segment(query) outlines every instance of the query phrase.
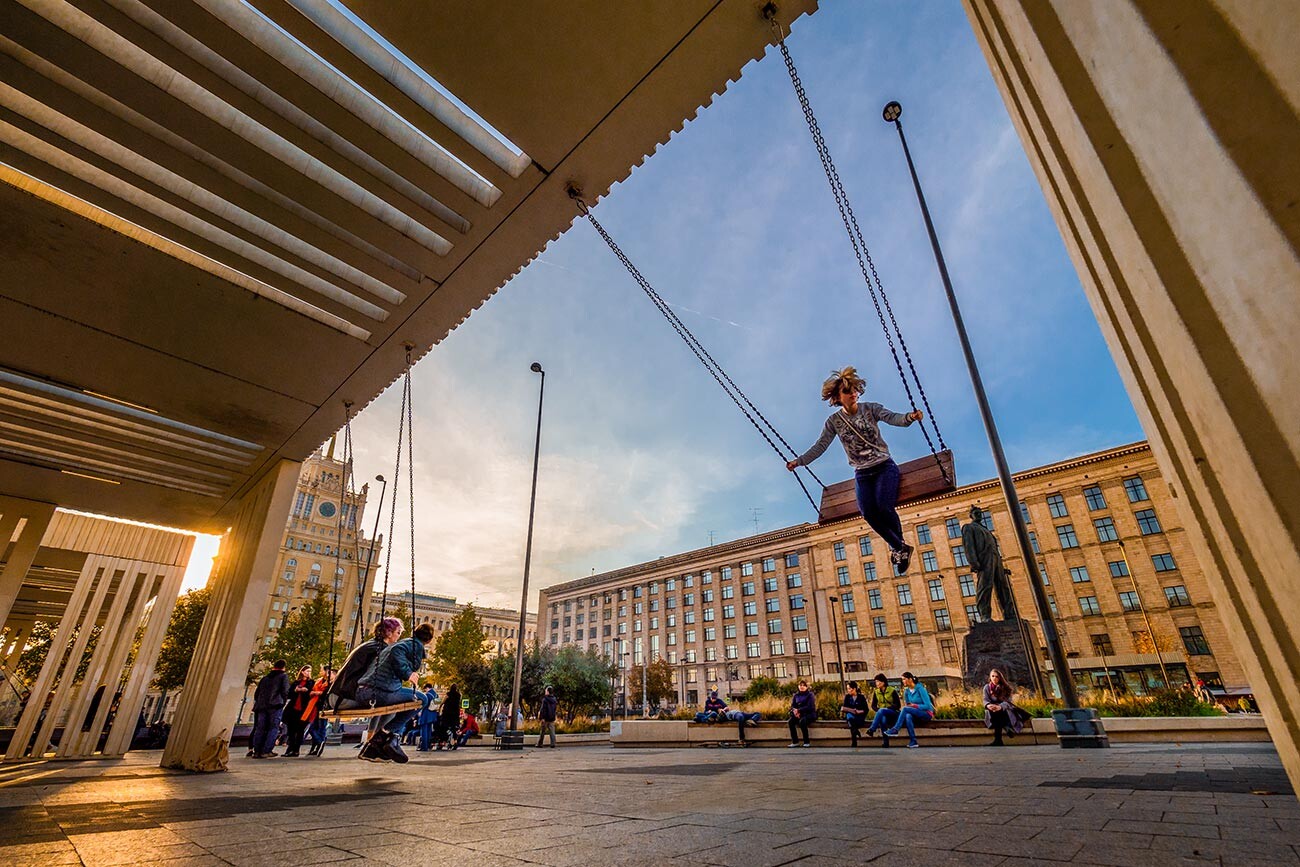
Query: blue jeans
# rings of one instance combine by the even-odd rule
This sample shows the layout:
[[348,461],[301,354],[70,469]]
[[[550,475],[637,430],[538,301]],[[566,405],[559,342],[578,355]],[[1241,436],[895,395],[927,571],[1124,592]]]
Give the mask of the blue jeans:
[[713,711],[708,711],[706,712],[699,712],[695,715],[694,722],[697,723],[716,723],[719,717],[718,713]]
[[896,734],[901,726],[906,725],[909,737],[909,743],[913,744],[917,743],[915,735],[915,725],[928,723],[932,717],[928,712],[905,706],[900,712],[898,720],[890,730]]
[[[428,700],[424,693],[409,687],[402,687],[389,691],[380,691],[368,686],[358,687],[357,698],[363,705],[373,703],[377,707],[406,703],[418,700],[427,706]],[[404,710],[380,716],[372,719],[371,732],[383,731],[389,734],[400,733],[407,722],[419,710]]]
[[419,744],[418,749],[421,751],[427,751],[431,749],[432,743],[432,737],[433,723],[431,721],[419,725]]
[[892,726],[898,720],[898,711],[888,708],[880,708],[876,713],[868,729],[868,732],[883,731]]
[[855,471],[855,487],[860,512],[866,521],[889,546],[893,550],[901,550],[905,545],[900,519],[896,510],[900,479],[900,472],[896,463],[891,459],[882,464]]
[[272,710],[258,710],[254,712],[254,723],[252,732],[250,736],[250,747],[257,756],[273,752],[278,735],[283,708],[277,708]]
[[321,745],[325,743],[327,732],[327,721],[323,716],[318,716],[311,724],[309,730],[310,737],[314,745]]
[[852,739],[856,740],[858,736],[858,731],[862,726],[866,724],[866,713],[850,713],[846,712],[843,717],[849,726]]

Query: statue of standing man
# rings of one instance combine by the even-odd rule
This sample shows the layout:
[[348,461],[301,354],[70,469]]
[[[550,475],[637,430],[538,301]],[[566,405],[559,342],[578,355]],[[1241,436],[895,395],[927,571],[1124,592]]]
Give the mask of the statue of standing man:
[[995,536],[981,522],[983,512],[977,505],[970,508],[970,522],[962,526],[961,533],[964,548],[969,564],[978,577],[976,602],[981,622],[992,621],[992,596],[996,593],[1004,621],[1016,617],[1016,610],[1010,586],[1009,571],[1005,569]]

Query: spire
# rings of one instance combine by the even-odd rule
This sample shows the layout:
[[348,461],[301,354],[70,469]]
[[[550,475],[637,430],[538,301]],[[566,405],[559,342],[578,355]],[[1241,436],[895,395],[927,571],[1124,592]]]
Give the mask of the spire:
[[337,437],[337,433],[329,439],[326,457],[327,460],[334,460],[335,445]]

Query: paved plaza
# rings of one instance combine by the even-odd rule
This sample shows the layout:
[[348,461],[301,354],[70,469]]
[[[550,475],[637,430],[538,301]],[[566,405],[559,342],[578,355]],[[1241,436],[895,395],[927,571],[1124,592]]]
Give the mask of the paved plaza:
[[334,747],[323,759],[232,760],[232,773],[198,776],[161,771],[156,753],[133,753],[121,762],[43,763],[0,769],[0,865],[82,864],[255,865],[338,864],[578,867],[582,865],[721,865],[725,867],[817,866],[846,864],[1008,867],[1055,862],[1143,867],[1168,864],[1300,864],[1300,807],[1271,745],[1121,745],[1106,751],[1063,751],[1055,747],[890,749],[617,749],[598,745],[506,754],[478,748],[418,757],[404,767],[357,762],[351,747]]

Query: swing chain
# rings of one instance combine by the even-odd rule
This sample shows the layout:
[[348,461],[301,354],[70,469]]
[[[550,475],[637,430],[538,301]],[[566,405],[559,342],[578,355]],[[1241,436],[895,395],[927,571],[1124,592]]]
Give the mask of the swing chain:
[[[916,401],[898,353],[901,349],[919,396],[942,450],[947,447],[910,353],[851,205],[790,52],[785,42],[783,30],[775,15],[775,7],[770,3],[764,10],[772,29],[819,158],[870,296],[909,402],[915,409]],[[922,421],[921,430],[946,482],[952,484],[947,470],[940,461],[926,425]],[[897,334],[897,347],[893,336]]]
[[[588,211],[585,216],[620,262],[651,301],[745,417],[783,461],[787,460],[787,453],[795,455],[794,451],[772,424],[757,408],[668,305],[595,217]],[[795,478],[814,510],[821,511],[801,477],[795,472]],[[782,452],[763,425],[784,445],[787,451]],[[803,467],[818,484],[826,488],[811,470]],[[763,420],[762,426],[756,418]]]

